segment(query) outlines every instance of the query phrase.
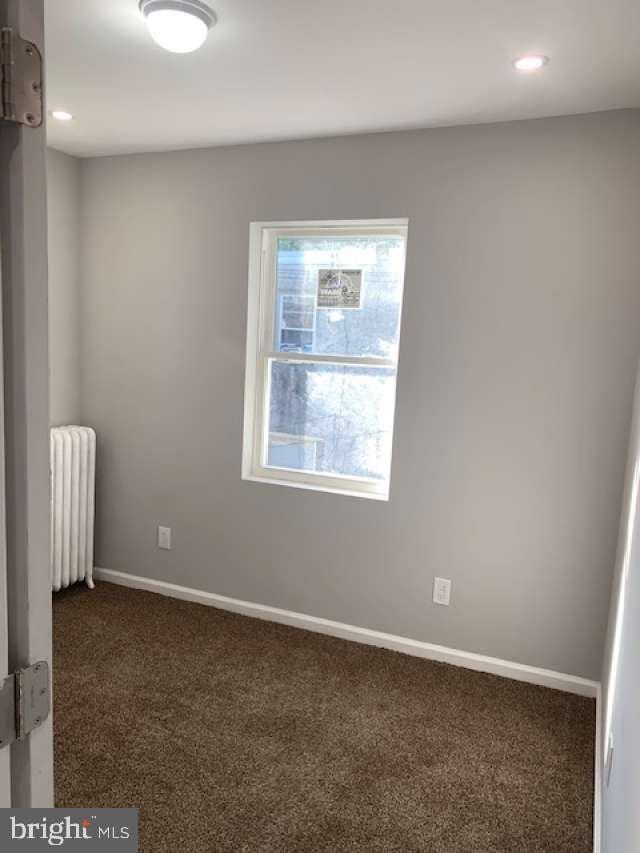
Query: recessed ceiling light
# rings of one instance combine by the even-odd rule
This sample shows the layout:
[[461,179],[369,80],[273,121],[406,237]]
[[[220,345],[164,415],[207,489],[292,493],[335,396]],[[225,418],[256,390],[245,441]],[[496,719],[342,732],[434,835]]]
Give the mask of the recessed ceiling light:
[[207,5],[199,0],[140,0],[139,7],[145,18],[152,38],[156,43],[170,52],[179,53],[187,53],[197,50],[205,41],[209,30],[216,22],[216,15]]
[[549,61],[549,57],[542,55],[527,55],[516,59],[513,63],[516,70],[523,72],[531,72],[539,70]]
[[73,119],[73,115],[67,111],[61,110],[53,110],[49,113],[52,117],[60,121],[70,121]]

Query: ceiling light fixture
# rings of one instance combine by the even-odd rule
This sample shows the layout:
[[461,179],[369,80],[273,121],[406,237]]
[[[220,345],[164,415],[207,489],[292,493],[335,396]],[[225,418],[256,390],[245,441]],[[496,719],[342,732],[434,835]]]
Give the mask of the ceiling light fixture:
[[199,0],[140,0],[139,8],[145,18],[150,33],[154,41],[166,50],[176,53],[187,53],[197,50],[205,42],[209,30],[216,22],[216,15],[207,5]]
[[57,120],[67,122],[73,120],[73,115],[67,111],[61,110],[52,110],[50,113],[51,116]]
[[525,55],[513,61],[513,65],[516,70],[523,72],[533,72],[539,70],[549,62],[549,57],[542,55]]

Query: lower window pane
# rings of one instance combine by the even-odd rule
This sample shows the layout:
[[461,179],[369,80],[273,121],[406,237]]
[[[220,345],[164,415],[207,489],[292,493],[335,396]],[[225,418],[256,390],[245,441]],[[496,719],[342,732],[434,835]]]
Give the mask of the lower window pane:
[[325,364],[272,361],[267,458],[267,464],[274,467],[384,481],[388,479],[390,466],[394,396],[394,369]]

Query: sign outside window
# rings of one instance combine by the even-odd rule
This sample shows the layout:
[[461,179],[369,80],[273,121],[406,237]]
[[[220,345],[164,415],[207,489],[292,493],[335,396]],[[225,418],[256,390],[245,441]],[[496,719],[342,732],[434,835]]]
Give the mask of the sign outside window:
[[338,309],[359,309],[361,305],[362,283],[362,269],[318,269],[317,308]]

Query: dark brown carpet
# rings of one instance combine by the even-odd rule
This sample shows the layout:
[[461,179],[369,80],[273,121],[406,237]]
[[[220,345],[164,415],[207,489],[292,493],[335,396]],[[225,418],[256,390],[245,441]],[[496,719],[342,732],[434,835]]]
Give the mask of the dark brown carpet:
[[583,853],[591,850],[594,702],[579,697],[227,613],[199,605],[101,583],[93,593],[81,585],[54,596],[56,793],[59,807],[140,807],[142,853],[222,851],[428,851],[432,853],[542,853]]

